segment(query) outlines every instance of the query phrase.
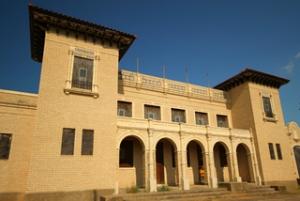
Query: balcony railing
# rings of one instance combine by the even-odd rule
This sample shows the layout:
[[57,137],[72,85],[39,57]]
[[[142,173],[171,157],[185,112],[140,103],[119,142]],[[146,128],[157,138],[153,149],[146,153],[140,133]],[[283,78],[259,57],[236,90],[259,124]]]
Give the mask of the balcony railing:
[[224,103],[229,101],[228,98],[227,93],[223,91],[211,88],[204,87],[187,83],[176,81],[161,78],[133,72],[123,70],[119,72],[119,85],[123,86],[140,88],[143,89],[172,94],[200,99],[209,100],[217,102],[222,102]]
[[118,129],[119,128],[145,130],[150,129],[166,132],[179,132],[191,134],[208,135],[225,136],[229,137],[230,136],[244,138],[251,138],[251,135],[249,130],[244,129],[226,128],[206,126],[197,125],[181,123],[171,122],[167,122],[155,120],[142,119],[118,117],[117,122]]

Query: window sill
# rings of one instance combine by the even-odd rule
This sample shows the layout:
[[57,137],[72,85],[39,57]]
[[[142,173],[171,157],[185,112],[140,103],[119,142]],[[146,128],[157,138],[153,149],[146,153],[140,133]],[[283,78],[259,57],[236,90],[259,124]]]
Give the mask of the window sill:
[[76,94],[80,95],[89,96],[96,98],[100,97],[99,96],[99,93],[98,93],[88,90],[77,88],[65,88],[64,91],[64,93],[68,95],[71,94]]
[[265,116],[264,115],[263,120],[268,122],[272,122],[276,123],[278,120],[274,118],[276,117],[268,117]]

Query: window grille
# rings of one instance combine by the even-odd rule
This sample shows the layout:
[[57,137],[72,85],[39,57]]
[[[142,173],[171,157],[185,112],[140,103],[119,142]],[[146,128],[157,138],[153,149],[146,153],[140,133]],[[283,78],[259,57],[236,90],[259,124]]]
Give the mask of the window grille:
[[217,126],[220,127],[228,128],[228,119],[226,115],[217,115]]
[[93,155],[93,151],[94,135],[94,130],[90,130],[84,129],[82,135],[82,145],[81,154],[84,155]]
[[75,133],[75,129],[67,128],[63,128],[62,142],[61,151],[61,155],[73,155],[74,153],[74,147]]
[[118,101],[118,108],[117,113],[118,111],[118,116],[121,116],[132,117],[132,103],[128,102]]
[[195,114],[196,120],[196,124],[199,125],[208,125],[208,115],[207,113],[197,112]]
[[271,102],[269,97],[262,97],[263,101],[264,112],[266,117],[273,118],[274,116],[271,105]]
[[184,123],[186,122],[185,115],[185,110],[177,109],[172,108],[171,110],[172,114],[172,121],[175,122],[179,122]]
[[74,58],[73,70],[72,83],[72,87],[75,88],[79,88],[88,90],[92,90],[93,80],[93,60],[76,56]]
[[9,159],[10,150],[11,144],[12,136],[13,135],[9,134],[0,133],[0,159]]
[[145,119],[151,119],[160,120],[161,118],[160,112],[160,108],[159,106],[145,105],[144,108],[144,115]]

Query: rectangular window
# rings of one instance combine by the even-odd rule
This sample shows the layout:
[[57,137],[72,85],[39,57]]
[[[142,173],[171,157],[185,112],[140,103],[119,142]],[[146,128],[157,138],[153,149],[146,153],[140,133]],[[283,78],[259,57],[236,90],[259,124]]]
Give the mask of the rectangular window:
[[198,125],[208,125],[208,114],[206,113],[199,112],[195,112],[195,117],[197,126]]
[[75,129],[67,128],[63,128],[62,142],[61,149],[61,155],[73,155],[74,153],[74,149],[75,133]]
[[226,115],[217,115],[217,126],[220,127],[228,128],[229,127],[228,124],[228,119]]
[[185,110],[177,109],[172,108],[171,110],[172,116],[172,121],[175,122],[179,122],[184,123],[186,122],[185,115]]
[[151,119],[160,120],[161,118],[160,112],[160,108],[159,106],[145,105],[144,106],[144,118],[147,119]]
[[11,144],[12,136],[13,135],[9,134],[0,133],[0,160],[3,159],[9,159],[10,150]]
[[75,88],[85,89],[88,90],[92,90],[93,80],[93,60],[76,56],[74,58],[73,68],[72,83],[72,87]]
[[128,102],[120,101],[118,101],[118,116],[121,116],[132,117],[132,103]]
[[94,130],[91,130],[83,129],[82,138],[82,145],[81,154],[84,155],[93,155],[93,151],[94,137]]
[[133,167],[133,141],[131,140],[123,140],[120,146],[119,161],[119,166],[122,167]]
[[282,160],[282,155],[281,148],[280,144],[276,144],[277,156],[279,160]]
[[263,101],[264,112],[266,117],[273,118],[274,116],[273,112],[272,111],[271,102],[269,97],[262,97]]
[[275,154],[274,150],[273,143],[268,143],[269,148],[270,158],[273,160],[275,160]]

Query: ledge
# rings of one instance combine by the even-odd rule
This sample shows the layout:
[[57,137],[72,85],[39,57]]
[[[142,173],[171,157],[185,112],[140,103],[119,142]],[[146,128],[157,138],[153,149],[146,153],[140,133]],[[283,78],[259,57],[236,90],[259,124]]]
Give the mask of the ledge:
[[263,120],[268,122],[272,122],[276,123],[278,120],[277,119],[273,117],[274,118],[264,116],[263,119]]
[[65,88],[64,91],[64,93],[68,95],[70,94],[74,94],[86,96],[90,96],[96,98],[100,97],[99,96],[99,93],[94,92],[87,90],[76,88],[69,88],[71,89]]

